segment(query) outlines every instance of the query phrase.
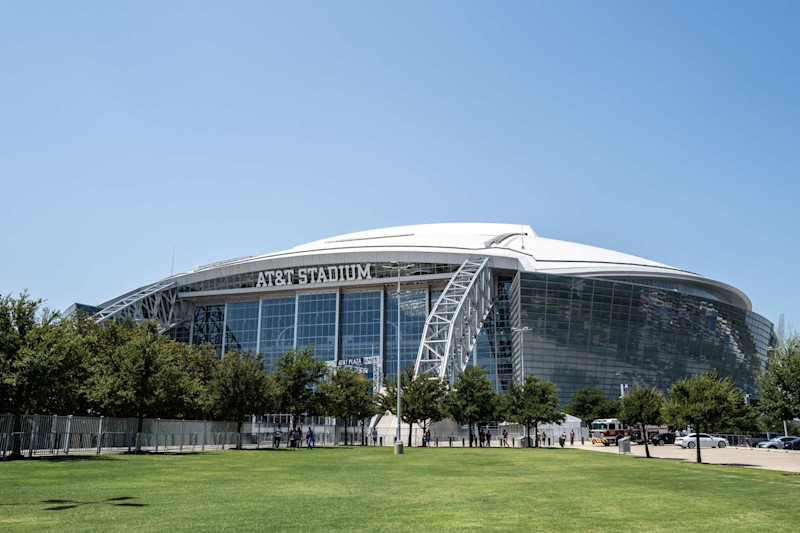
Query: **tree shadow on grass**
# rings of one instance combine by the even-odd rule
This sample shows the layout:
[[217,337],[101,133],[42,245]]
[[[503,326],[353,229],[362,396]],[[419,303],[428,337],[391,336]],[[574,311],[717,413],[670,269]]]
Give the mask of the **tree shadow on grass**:
[[88,454],[86,455],[51,456],[38,456],[21,458],[22,461],[63,462],[86,461],[102,461],[113,460],[113,455],[104,455]]
[[86,501],[55,499],[44,500],[39,503],[51,505],[56,504],[61,504],[49,507],[45,507],[44,510],[51,511],[57,511],[77,508],[77,507],[89,505],[110,505],[118,507],[144,507],[148,504],[133,502],[129,501],[137,498],[125,495],[121,497],[111,498],[93,501]]

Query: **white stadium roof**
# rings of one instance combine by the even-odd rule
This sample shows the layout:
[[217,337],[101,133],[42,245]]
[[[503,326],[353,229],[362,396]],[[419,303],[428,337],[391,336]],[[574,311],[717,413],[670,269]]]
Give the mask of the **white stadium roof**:
[[219,277],[257,271],[311,265],[389,261],[428,263],[461,263],[468,257],[489,256],[491,267],[522,271],[610,279],[657,279],[679,281],[710,291],[729,303],[752,311],[751,301],[743,292],[731,286],[694,273],[632,255],[587,245],[540,237],[528,225],[489,223],[442,223],[402,226],[369,230],[326,238],[278,252],[212,263],[172,277],[181,285]]

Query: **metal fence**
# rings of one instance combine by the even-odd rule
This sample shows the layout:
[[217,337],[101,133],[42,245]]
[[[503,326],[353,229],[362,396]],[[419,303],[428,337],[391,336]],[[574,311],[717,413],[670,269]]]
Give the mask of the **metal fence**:
[[[124,418],[43,415],[24,415],[20,417],[20,428],[14,432],[14,414],[2,414],[0,418],[0,460],[13,455],[25,457],[60,456],[79,454],[124,453],[138,450],[154,453],[164,453],[237,447],[252,448],[272,447],[274,443],[274,428],[283,415],[255,419],[244,423],[240,432],[236,431],[236,422],[193,420],[159,419],[144,419],[141,433],[137,431],[138,419]],[[300,446],[306,446],[305,431],[310,424],[314,427],[315,445],[322,446],[341,445],[344,441],[345,427],[331,419],[315,417],[303,417]],[[289,423],[283,422],[279,447],[288,447],[290,443]],[[348,443],[360,443],[360,428],[348,427]]]
[[51,456],[130,452],[138,449],[149,452],[165,452],[204,449],[218,449],[227,446],[235,446],[241,437],[236,431],[236,424],[232,422],[154,419],[144,419],[141,433],[137,431],[137,419],[47,415],[24,415],[20,417],[20,431],[14,431],[14,415],[0,415],[0,458],[4,459],[15,453],[24,457]]

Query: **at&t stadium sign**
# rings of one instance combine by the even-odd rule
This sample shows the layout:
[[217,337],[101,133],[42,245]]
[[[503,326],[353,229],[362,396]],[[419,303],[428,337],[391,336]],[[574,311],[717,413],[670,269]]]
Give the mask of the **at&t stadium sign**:
[[316,284],[348,281],[367,280],[372,279],[372,263],[359,264],[337,265],[263,271],[258,273],[258,279],[255,288],[266,287],[295,285]]

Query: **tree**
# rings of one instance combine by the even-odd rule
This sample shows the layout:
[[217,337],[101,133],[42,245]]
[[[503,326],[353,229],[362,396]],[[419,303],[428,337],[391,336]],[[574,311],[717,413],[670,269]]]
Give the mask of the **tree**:
[[[70,322],[61,320],[59,315],[41,308],[41,300],[34,300],[24,291],[16,298],[10,295],[0,298],[0,411],[14,414],[14,431],[21,431],[21,415],[31,413],[53,414],[66,412],[80,414],[85,408],[85,402],[81,390],[85,377],[87,348],[80,336],[75,335]],[[20,441],[15,439],[12,454],[20,454]]]
[[[424,373],[412,380],[406,394],[406,403],[404,410],[407,419],[420,426],[423,433],[422,445],[426,446],[424,435],[432,424],[444,418],[443,400],[447,393],[447,385],[440,379],[429,373]],[[411,432],[409,432],[409,447],[411,444]]]
[[535,447],[539,447],[538,425],[552,423],[560,423],[565,420],[565,416],[558,408],[558,400],[557,389],[554,383],[540,379],[533,375],[525,376],[524,384],[520,385],[514,381],[510,382],[505,400],[504,411],[508,420],[524,425],[526,429],[526,434],[529,439],[531,426],[533,426],[535,435]]
[[174,359],[180,373],[179,379],[181,380],[180,392],[183,396],[178,399],[180,404],[180,416],[186,419],[204,419],[213,413],[210,396],[209,387],[219,363],[215,358],[214,348],[210,345],[192,346],[171,340],[166,340],[164,349],[168,351]]
[[[245,417],[252,414],[258,414],[270,411],[273,405],[273,398],[272,381],[264,366],[262,354],[253,354],[251,350],[243,353],[234,350],[226,352],[215,369],[209,385],[209,397],[213,412],[219,417],[236,421],[237,425],[237,433],[241,432],[241,428]],[[236,447],[241,449],[241,441]]]
[[[443,419],[442,401],[446,393],[446,386],[438,379],[429,374],[415,375],[414,366],[409,366],[401,371],[401,420],[409,426],[408,447],[412,446],[412,432],[413,424],[418,424],[425,432],[431,423]],[[386,382],[383,393],[378,399],[381,410],[397,416],[397,389],[396,384]]]
[[128,318],[106,324],[100,330],[97,345],[101,350],[94,354],[89,364],[90,369],[85,388],[86,397],[96,410],[108,416],[137,418],[137,432],[141,432],[145,417],[175,417],[183,415],[187,393],[188,381],[171,349],[173,344],[158,332],[156,323],[152,321],[138,324]]
[[282,412],[292,414],[294,425],[298,425],[300,417],[303,413],[309,413],[321,408],[321,396],[315,389],[327,372],[327,367],[324,362],[315,360],[313,348],[309,346],[302,350],[290,350],[275,363],[276,369],[273,375],[278,409]]
[[768,357],[766,366],[758,380],[760,392],[759,403],[759,409],[770,419],[774,421],[791,420],[795,418],[800,418],[800,335],[793,334],[781,343]]
[[345,445],[347,445],[347,423],[352,419],[360,420],[362,427],[362,444],[365,419],[374,415],[376,409],[370,392],[371,382],[362,374],[352,369],[341,367],[335,370],[328,382],[321,385],[320,389],[325,407],[326,413],[337,418],[345,421]]
[[605,418],[616,418],[619,411],[619,400],[615,399],[608,399],[605,390],[601,387],[597,386],[595,387],[584,387],[576,391],[570,398],[568,402],[564,407],[564,411],[579,418],[589,426],[593,420]]
[[73,334],[69,321],[61,322],[56,318],[52,321],[48,320],[27,333],[25,346],[19,351],[19,357],[13,365],[16,403],[24,413],[56,414],[63,413],[79,414],[85,410],[86,404],[82,392],[83,384],[87,376],[85,363],[88,358],[88,350],[82,338]]
[[650,458],[646,426],[651,424],[655,425],[660,423],[662,419],[662,414],[665,404],[665,399],[663,393],[651,386],[637,386],[634,390],[625,395],[621,400],[620,405],[620,419],[624,424],[632,426],[636,424],[640,425],[645,446],[646,454],[647,458]]
[[[377,402],[371,389],[371,388],[367,390],[367,395],[359,395],[356,403],[353,408],[353,417],[361,421],[361,436],[362,446],[365,442],[365,426],[368,420],[382,411]],[[369,388],[372,384],[369,381],[365,379]]]
[[666,418],[675,426],[690,426],[696,435],[697,462],[701,463],[700,440],[699,433],[708,432],[729,422],[743,402],[743,397],[735,388],[730,378],[720,379],[716,371],[712,371],[704,374],[681,380],[673,384],[669,391],[669,399],[664,412]]
[[18,415],[26,411],[25,401],[18,384],[19,362],[22,350],[28,345],[28,333],[34,331],[40,324],[39,317],[42,300],[32,300],[27,292],[22,292],[16,298],[11,295],[0,297],[0,412],[10,412]]
[[468,425],[470,447],[473,447],[473,424],[488,421],[496,415],[498,404],[498,397],[488,377],[488,371],[481,367],[473,366],[460,373],[456,378],[453,389],[446,397],[444,401],[445,412],[453,419],[459,423],[464,423]]

